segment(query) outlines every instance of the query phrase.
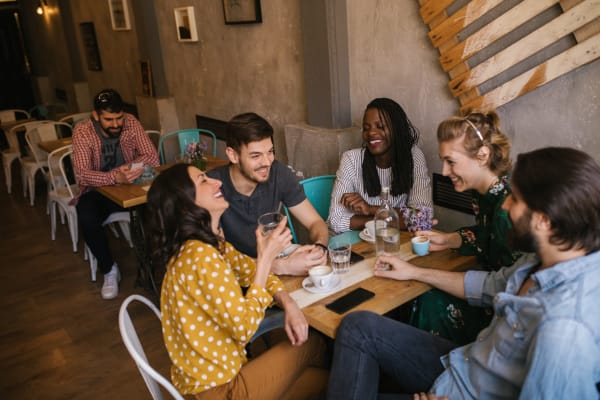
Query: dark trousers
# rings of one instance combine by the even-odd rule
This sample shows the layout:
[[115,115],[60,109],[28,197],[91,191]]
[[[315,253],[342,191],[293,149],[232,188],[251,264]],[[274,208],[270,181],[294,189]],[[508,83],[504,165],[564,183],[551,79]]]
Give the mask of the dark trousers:
[[80,229],[84,239],[91,251],[98,261],[98,269],[103,274],[110,272],[114,261],[109,249],[108,241],[104,227],[102,225],[109,215],[115,212],[121,212],[126,210],[96,191],[89,191],[81,196],[76,207],[77,211]]
[[[370,312],[360,311],[348,315],[342,322],[337,332],[333,360],[328,389],[328,399],[363,400],[412,398],[409,394],[429,391],[436,378],[445,370],[439,358],[458,346],[454,343],[411,326]],[[393,379],[404,394],[378,394],[380,372]]]

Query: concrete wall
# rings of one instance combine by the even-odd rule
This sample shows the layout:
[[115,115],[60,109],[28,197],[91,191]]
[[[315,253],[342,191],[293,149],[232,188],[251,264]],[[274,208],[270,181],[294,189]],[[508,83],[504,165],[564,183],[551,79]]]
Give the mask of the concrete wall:
[[[263,23],[247,25],[224,25],[222,1],[190,0],[153,0],[157,18],[168,89],[177,111],[170,122],[178,121],[180,127],[195,126],[195,114],[226,120],[239,112],[254,111],[266,117],[275,127],[277,157],[287,162],[283,125],[306,123],[306,104],[300,17],[300,0],[262,0]],[[347,0],[351,115],[353,124],[359,127],[365,105],[375,97],[390,97],[401,103],[421,133],[420,143],[432,172],[441,171],[435,132],[440,121],[458,113],[458,101],[452,98],[447,87],[448,78],[439,65],[437,52],[428,41],[427,31],[418,14],[418,2],[414,0]],[[552,82],[498,109],[504,130],[513,140],[513,155],[544,145],[561,145],[582,148],[600,160],[600,140],[597,128],[600,124],[600,62],[596,61]],[[111,86],[121,91],[126,101],[133,103],[142,94],[135,17],[131,12],[132,31],[112,31],[107,1],[70,0],[71,13],[83,64],[85,60],[79,32],[79,22],[94,21],[103,67],[102,72],[89,71],[84,63],[83,69],[92,95],[102,88]],[[27,33],[26,37],[34,75],[49,75],[51,87],[69,87],[73,85],[67,62],[62,60],[72,55],[65,43],[62,24],[56,13],[41,18],[33,14],[34,0],[21,0]],[[196,43],[177,42],[173,8],[194,5],[199,39]],[[466,220],[463,215],[442,210],[439,216],[450,227]],[[50,8],[58,4],[57,0],[48,0]],[[310,163],[314,155],[307,153]]]

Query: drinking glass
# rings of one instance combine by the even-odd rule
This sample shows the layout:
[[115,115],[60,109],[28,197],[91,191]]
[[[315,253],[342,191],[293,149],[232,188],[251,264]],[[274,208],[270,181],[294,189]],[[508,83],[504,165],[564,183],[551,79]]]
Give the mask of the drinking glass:
[[334,245],[329,247],[328,250],[332,267],[335,273],[338,274],[345,273],[349,271],[351,255],[351,243],[337,243]]
[[258,218],[258,225],[261,226],[261,231],[264,237],[268,235],[276,228],[283,218],[283,214],[279,212],[270,212],[262,215]]

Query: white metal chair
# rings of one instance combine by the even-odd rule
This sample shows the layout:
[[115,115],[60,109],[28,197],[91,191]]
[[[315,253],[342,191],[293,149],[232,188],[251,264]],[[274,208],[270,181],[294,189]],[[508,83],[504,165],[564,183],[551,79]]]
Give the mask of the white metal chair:
[[143,348],[129,314],[127,307],[134,301],[138,301],[146,305],[156,316],[160,320],[161,314],[155,305],[148,299],[140,295],[134,294],[126,298],[121,305],[119,313],[119,327],[122,339],[129,353],[135,362],[154,400],[160,400],[164,399],[160,386],[166,389],[171,396],[177,400],[183,400],[183,396],[176,390],[172,383],[155,370],[149,363]]
[[161,132],[158,130],[146,130],[146,132],[151,140],[158,152],[159,149],[159,145],[161,136]]
[[[47,160],[48,154],[37,145],[41,142],[55,140],[64,135],[65,132],[71,133],[72,128],[68,123],[61,122],[48,121],[35,126],[31,129],[26,131],[25,136],[28,146],[28,150],[33,157],[29,157],[21,158],[23,191],[25,198],[29,192],[30,199],[30,205],[34,207],[35,195],[35,177],[38,171],[42,172],[46,179],[46,174],[45,170],[48,165]],[[47,211],[49,211],[48,203],[47,205]],[[50,185],[47,189],[50,190]]]
[[5,109],[0,111],[0,121],[3,123],[15,121],[19,119],[30,119],[31,117],[28,111],[21,109]]
[[9,145],[9,149],[2,151],[2,159],[7,189],[8,193],[11,194],[12,182],[12,165],[15,160],[21,159],[21,153],[17,133],[22,131],[26,132],[37,125],[49,121],[45,120],[46,121],[33,121],[21,123],[14,126],[5,134]]
[[50,153],[47,161],[48,165],[50,189],[48,193],[48,199],[50,211],[51,225],[51,236],[52,240],[56,240],[56,216],[57,204],[62,211],[61,215],[66,215],[69,231],[71,237],[73,248],[73,252],[77,252],[78,236],[78,223],[76,206],[69,204],[74,197],[79,192],[79,188],[77,184],[70,184],[64,166],[65,159],[71,156],[72,150],[72,146],[68,145],[55,150]]
[[65,116],[59,119],[59,122],[64,122],[69,124],[73,128],[79,123],[84,121],[90,118],[91,114],[91,111],[87,111],[89,112],[85,112],[70,114]]

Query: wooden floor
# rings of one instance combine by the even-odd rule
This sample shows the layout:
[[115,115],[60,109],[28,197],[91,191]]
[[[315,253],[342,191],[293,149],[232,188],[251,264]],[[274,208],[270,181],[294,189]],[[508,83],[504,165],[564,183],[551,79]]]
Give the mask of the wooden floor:
[[[45,187],[42,181],[38,184],[35,208],[23,196],[18,170],[13,177],[13,194],[7,194],[4,175],[0,173],[0,340],[0,399],[149,399],[150,395],[133,361],[122,343],[118,327],[118,312],[121,302],[132,293],[146,294],[143,289],[134,287],[136,265],[133,250],[111,235],[111,245],[123,276],[118,299],[104,301],[100,296],[102,277],[91,283],[89,264],[83,260],[83,245],[80,239],[79,253],[73,253],[66,225],[59,225],[56,241],[51,241],[49,216],[45,213]],[[148,309],[132,306],[132,318],[141,337],[151,363],[158,367],[160,372],[168,375],[169,360],[162,344],[159,322]]]

